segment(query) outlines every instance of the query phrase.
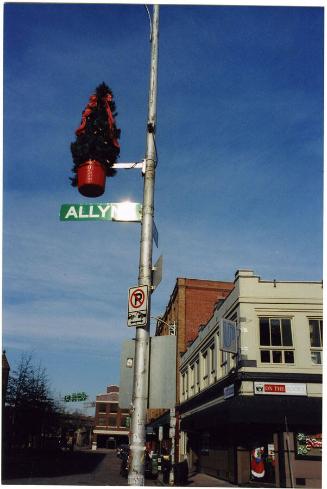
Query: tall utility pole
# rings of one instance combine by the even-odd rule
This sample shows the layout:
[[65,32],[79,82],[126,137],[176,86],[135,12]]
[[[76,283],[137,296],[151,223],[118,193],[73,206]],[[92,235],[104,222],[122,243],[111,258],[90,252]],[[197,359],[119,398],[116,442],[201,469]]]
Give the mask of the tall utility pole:
[[144,178],[143,203],[143,209],[140,248],[139,269],[138,285],[148,286],[149,292],[148,317],[146,326],[136,328],[135,357],[133,392],[133,399],[130,446],[130,465],[128,479],[128,485],[144,486],[145,438],[146,413],[148,402],[148,367],[149,363],[148,352],[150,333],[150,318],[152,275],[153,218],[154,214],[154,196],[155,170],[157,161],[155,139],[156,119],[158,49],[159,25],[159,5],[154,5],[152,19],[150,79],[148,109],[147,133],[146,138],[146,166]]

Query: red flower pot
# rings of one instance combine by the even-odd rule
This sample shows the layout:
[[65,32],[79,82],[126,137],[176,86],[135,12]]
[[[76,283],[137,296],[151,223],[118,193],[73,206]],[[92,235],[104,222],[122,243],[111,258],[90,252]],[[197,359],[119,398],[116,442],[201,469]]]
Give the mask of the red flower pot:
[[97,197],[103,194],[105,189],[106,174],[104,168],[102,164],[95,160],[89,160],[84,163],[78,167],[77,172],[77,177],[78,189],[80,193],[84,196],[89,197]]

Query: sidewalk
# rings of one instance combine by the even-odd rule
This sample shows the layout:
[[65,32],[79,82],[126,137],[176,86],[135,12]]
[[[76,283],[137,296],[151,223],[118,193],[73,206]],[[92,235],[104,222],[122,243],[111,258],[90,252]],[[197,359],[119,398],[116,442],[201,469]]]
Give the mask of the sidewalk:
[[204,473],[197,473],[193,475],[189,475],[187,486],[214,487],[223,487],[221,488],[228,487],[238,487],[226,481],[211,476]]
[[[183,487],[195,486],[193,487],[222,487],[220,488],[238,487],[228,482],[211,476],[204,473],[194,473],[189,475],[187,484]],[[169,486],[169,484],[164,484],[160,475],[154,484],[149,483],[149,485],[164,486]]]

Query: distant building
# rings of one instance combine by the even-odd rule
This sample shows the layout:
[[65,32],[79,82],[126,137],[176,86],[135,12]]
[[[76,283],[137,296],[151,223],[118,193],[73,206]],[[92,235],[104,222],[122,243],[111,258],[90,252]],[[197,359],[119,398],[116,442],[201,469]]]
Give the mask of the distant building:
[[[226,298],[235,285],[231,282],[218,281],[187,278],[177,278],[175,285],[164,313],[157,321],[156,332],[156,336],[167,335],[177,335],[176,368],[176,385],[171,387],[176,390],[176,406],[177,422],[175,428],[175,455],[174,460],[178,461],[179,428],[178,421],[178,407],[180,398],[179,377],[180,355],[186,351],[187,345],[196,338],[200,326],[207,323],[212,314],[215,305]],[[159,426],[163,433],[163,441],[162,445],[171,450],[172,441],[169,436],[170,418],[170,411],[155,409],[148,410],[148,421],[147,432],[152,434],[147,437],[149,441],[158,440]]]
[[[277,487],[321,487],[322,423],[322,371],[323,289],[322,282],[286,282],[262,280],[250,270],[238,270],[235,275],[235,286],[223,303],[216,306],[211,318],[181,358],[180,367],[180,428],[181,432],[180,449],[182,457],[187,457],[189,467],[229,481],[235,484],[271,484]],[[221,326],[223,318],[232,321],[226,329]]]
[[119,404],[119,386],[115,385],[111,385],[107,387],[107,392],[96,396],[95,421],[95,426],[93,432],[93,447],[102,448],[114,448],[120,444],[124,443],[128,443],[130,420],[129,409],[120,409]]

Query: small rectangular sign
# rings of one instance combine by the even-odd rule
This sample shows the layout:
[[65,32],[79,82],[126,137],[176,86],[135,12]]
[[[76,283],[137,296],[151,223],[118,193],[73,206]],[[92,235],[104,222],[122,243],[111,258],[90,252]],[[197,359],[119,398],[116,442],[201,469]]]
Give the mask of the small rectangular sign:
[[307,396],[307,388],[306,384],[300,383],[282,383],[276,382],[272,383],[266,382],[254,382],[254,393],[260,395],[290,395]]
[[130,288],[128,298],[128,326],[146,326],[148,319],[148,286],[144,285]]
[[219,321],[219,330],[220,346],[220,350],[236,354],[238,351],[237,330],[237,326],[236,322],[227,319],[223,319]]
[[235,393],[234,384],[233,384],[224,388],[224,399],[227,399],[231,397],[234,397]]
[[141,222],[142,216],[142,204],[139,203],[124,202],[120,203],[104,203],[82,204],[62,204],[60,211],[60,221],[80,221],[103,220],[111,220],[129,222]]

